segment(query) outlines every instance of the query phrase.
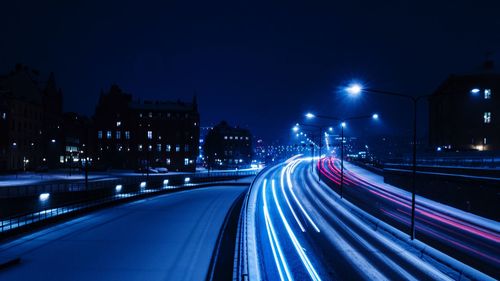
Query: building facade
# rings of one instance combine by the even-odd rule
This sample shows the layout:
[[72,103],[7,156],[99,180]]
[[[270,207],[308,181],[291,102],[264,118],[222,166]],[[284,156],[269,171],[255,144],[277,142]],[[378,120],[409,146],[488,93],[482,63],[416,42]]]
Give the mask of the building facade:
[[205,138],[203,147],[205,160],[209,168],[237,168],[250,166],[253,157],[252,144],[252,136],[249,130],[236,127],[231,127],[224,121],[213,127],[207,134]]
[[93,119],[93,161],[96,166],[106,168],[127,168],[156,167],[165,167],[170,171],[195,171],[196,161],[199,151],[199,115],[195,97],[191,103],[178,101],[174,102],[168,101],[134,101],[131,95],[122,91],[117,85],[112,85],[108,93],[101,94]]
[[442,83],[429,99],[429,141],[431,146],[438,151],[445,150],[459,151],[474,150],[481,151],[500,150],[500,74],[494,72],[493,61],[487,61],[480,72],[466,75],[452,75]]
[[62,93],[56,86],[53,73],[46,81],[41,79],[38,71],[31,69],[19,63],[14,70],[6,75],[0,76],[0,171],[24,170],[32,170],[42,166],[56,166],[58,161],[56,156],[61,149],[58,139],[60,132],[60,123],[62,115]]

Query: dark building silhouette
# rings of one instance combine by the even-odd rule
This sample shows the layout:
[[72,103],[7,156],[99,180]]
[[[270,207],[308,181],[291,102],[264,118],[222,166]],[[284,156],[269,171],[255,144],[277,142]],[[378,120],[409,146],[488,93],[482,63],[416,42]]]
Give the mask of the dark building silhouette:
[[199,137],[199,115],[195,97],[191,103],[179,101],[175,102],[165,101],[134,101],[131,95],[123,92],[117,85],[113,85],[107,94],[101,93],[93,120],[93,144],[94,154],[93,161],[96,166],[118,168],[137,168],[149,166],[158,166],[165,167],[172,171],[195,171],[196,159],[198,155]]
[[463,75],[453,75],[444,81],[429,99],[429,131],[430,145],[437,150],[500,150],[500,74],[494,72],[492,61],[486,61],[480,72]]
[[224,121],[213,127],[207,134],[205,138],[203,147],[205,160],[209,168],[228,168],[245,167],[251,164],[253,154],[252,147],[252,136],[249,130],[230,126]]
[[27,170],[36,168],[40,166],[56,166],[58,162],[57,154],[61,150],[60,135],[60,125],[62,114],[62,92],[56,85],[54,75],[51,73],[47,81],[41,80],[39,72],[18,63],[12,72],[6,75],[0,76],[0,171],[13,170]]
[[90,163],[91,157],[91,153],[89,143],[91,136],[91,125],[90,121],[87,117],[71,112],[67,112],[63,114],[61,128],[62,133],[61,140],[63,148],[59,157],[59,161],[66,167],[78,168],[83,168],[86,158]]

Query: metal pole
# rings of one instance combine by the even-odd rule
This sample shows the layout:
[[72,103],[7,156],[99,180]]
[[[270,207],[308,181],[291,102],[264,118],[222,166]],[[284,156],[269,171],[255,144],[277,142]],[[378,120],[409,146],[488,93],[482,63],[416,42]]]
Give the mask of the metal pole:
[[412,171],[412,197],[411,222],[410,233],[411,239],[412,241],[415,237],[415,212],[416,178],[416,160],[417,138],[417,99],[413,99],[414,107],[413,133],[413,157],[412,162],[413,160]]
[[[320,130],[319,141],[319,153],[318,164],[320,163],[322,152],[322,140],[323,136],[322,135],[323,131],[321,126]],[[319,170],[318,173],[318,182],[322,181],[321,180]]]
[[146,151],[146,159],[147,157],[146,162],[146,180],[149,181],[149,156],[150,158],[149,153],[149,144],[147,144]]
[[340,194],[341,200],[343,197],[343,177],[344,179],[343,170],[344,152],[344,128],[342,124],[341,125],[341,175],[340,190]]

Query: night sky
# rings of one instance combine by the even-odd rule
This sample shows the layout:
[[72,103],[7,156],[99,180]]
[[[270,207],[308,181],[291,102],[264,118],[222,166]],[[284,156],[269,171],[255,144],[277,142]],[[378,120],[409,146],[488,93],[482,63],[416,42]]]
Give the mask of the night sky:
[[[302,114],[309,110],[324,114],[346,117],[378,111],[382,119],[376,130],[366,124],[357,124],[362,134],[409,134],[411,108],[407,101],[371,95],[355,100],[347,98],[339,90],[341,85],[355,78],[374,88],[416,94],[430,94],[449,74],[477,71],[487,52],[494,52],[492,58],[500,65],[500,1],[282,1],[278,2],[236,1],[164,1],[160,4],[142,1],[11,1],[2,4],[0,11],[1,38],[0,51],[0,73],[5,74],[20,62],[46,73],[53,71],[65,97],[65,110],[92,115],[101,89],[108,89],[115,81],[127,92],[143,99],[180,99],[190,101],[196,90],[203,125],[212,125],[221,120],[250,129],[255,134],[269,141],[279,138],[286,140],[290,135],[291,126],[302,119]],[[425,126],[425,109],[420,120]]]

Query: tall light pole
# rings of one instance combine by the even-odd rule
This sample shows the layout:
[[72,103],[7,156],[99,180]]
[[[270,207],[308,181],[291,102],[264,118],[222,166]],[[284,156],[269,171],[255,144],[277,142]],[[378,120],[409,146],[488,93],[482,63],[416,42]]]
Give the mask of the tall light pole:
[[418,101],[422,98],[428,97],[432,95],[427,95],[415,96],[399,93],[368,88],[364,88],[359,84],[353,84],[346,88],[346,90],[350,95],[355,96],[359,95],[363,92],[366,92],[391,96],[394,96],[407,99],[413,102],[413,132],[412,155],[412,182],[411,191],[412,195],[411,206],[411,216],[410,235],[412,241],[415,237],[415,207],[416,203],[415,199],[416,195],[416,162],[417,140],[417,109]]
[[[297,123],[295,127],[293,128],[295,132],[299,130],[299,126],[302,126],[315,128],[319,130],[319,154],[318,152],[319,156],[318,158],[321,159],[322,151],[322,144],[323,132],[325,128],[324,126],[318,126],[310,124],[301,124]],[[312,113],[309,113],[305,115],[308,118],[314,118],[314,114],[313,116]],[[311,171],[313,169],[314,161],[312,161]],[[318,183],[321,179],[320,178],[319,172],[318,175]],[[312,148],[314,152],[314,145],[313,144]],[[312,158],[314,158],[314,154],[313,152]]]
[[309,119],[315,118],[319,118],[337,121],[340,121],[341,131],[341,172],[340,191],[339,193],[341,198],[343,198],[343,190],[344,174],[343,170],[344,170],[344,135],[344,129],[346,126],[346,121],[354,120],[359,119],[368,119],[368,118],[377,120],[379,117],[379,115],[375,113],[376,114],[368,115],[357,116],[346,118],[339,118],[330,116],[322,115],[316,115],[311,113],[307,113],[306,116]]

